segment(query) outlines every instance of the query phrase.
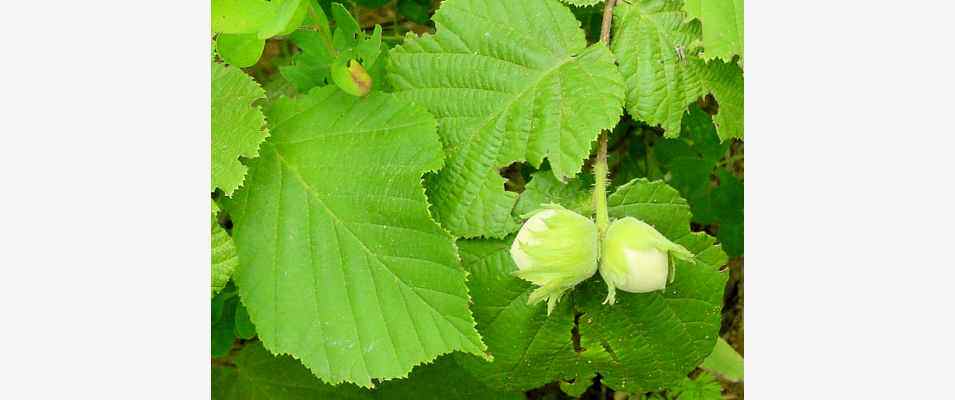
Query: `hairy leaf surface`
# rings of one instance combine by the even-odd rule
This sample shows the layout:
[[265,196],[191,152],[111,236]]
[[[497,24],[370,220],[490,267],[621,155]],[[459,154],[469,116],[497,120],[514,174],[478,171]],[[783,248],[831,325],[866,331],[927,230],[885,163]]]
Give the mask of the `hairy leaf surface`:
[[260,338],[272,352],[292,354],[322,379],[330,383],[351,382],[370,387],[371,380],[404,377],[413,366],[455,350],[482,355],[485,348],[473,325],[464,273],[459,264],[451,237],[430,218],[420,176],[441,166],[442,159],[434,119],[421,109],[381,92],[357,99],[329,86],[293,99],[279,98],[268,113],[273,135],[261,150],[261,156],[251,162],[247,185],[236,194],[232,210],[235,237],[241,262],[234,279]]
[[465,371],[458,367],[451,357],[441,357],[432,364],[416,367],[408,379],[388,381],[375,390],[364,389],[348,384],[332,386],[320,381],[295,359],[287,356],[273,356],[258,342],[245,347],[235,359],[235,367],[216,367],[212,369],[212,398],[216,400],[241,400],[264,399],[286,400],[325,399],[360,400],[422,399],[463,400],[473,399],[484,400],[516,400],[525,398],[521,393],[508,393],[492,390],[478,382]]
[[631,5],[625,2],[619,2],[615,9],[612,40],[611,45],[619,63],[621,72],[626,80],[626,107],[630,115],[651,125],[660,125],[667,137],[675,137],[679,134],[680,122],[688,104],[706,93],[702,78],[703,62],[692,53],[692,44],[697,34],[691,25],[684,23],[685,13],[679,0],[640,0]]
[[518,195],[504,191],[504,181],[497,170],[516,161],[526,161],[538,167],[546,157],[555,176],[563,181],[579,172],[600,130],[612,128],[620,117],[623,100],[623,81],[607,48],[600,44],[588,47],[579,23],[567,7],[554,0],[446,0],[434,16],[437,33],[408,39],[391,53],[389,76],[400,99],[424,106],[438,119],[439,131],[447,158],[446,166],[427,182],[436,218],[456,235],[464,237],[503,237],[518,226],[510,214]]
[[240,161],[239,157],[251,158],[256,156],[259,145],[268,135],[265,118],[258,106],[253,106],[253,102],[265,97],[265,92],[253,79],[238,68],[213,62],[212,69],[212,191],[221,188],[226,195],[231,195],[243,182],[247,169]]

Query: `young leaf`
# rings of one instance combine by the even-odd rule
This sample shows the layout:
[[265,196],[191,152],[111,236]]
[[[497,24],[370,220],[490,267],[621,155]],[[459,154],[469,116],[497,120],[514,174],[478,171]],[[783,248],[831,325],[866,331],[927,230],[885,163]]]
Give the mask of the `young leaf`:
[[256,64],[264,49],[265,44],[265,40],[259,39],[253,34],[219,34],[216,38],[216,51],[226,64],[242,68],[248,67]]
[[[360,63],[359,68],[367,69],[365,78],[370,75],[368,84],[373,84],[375,90],[381,90],[385,87],[383,70],[386,57],[381,57],[382,52],[388,53],[381,45],[382,28],[377,24],[370,37],[361,31],[353,17],[340,6],[336,6],[334,15],[345,20],[336,22],[337,26],[334,35],[328,30],[328,22],[320,8],[313,11],[318,24],[318,31],[299,31],[292,34],[290,38],[301,50],[293,59],[293,65],[280,67],[281,74],[296,86],[300,93],[305,93],[313,87],[321,87],[333,82],[347,92],[353,89],[353,80],[349,65],[354,58]],[[357,40],[345,40],[354,36]]]
[[212,0],[212,24],[213,32],[218,33],[217,46],[220,55],[226,63],[240,67],[247,67],[255,64],[261,55],[266,39],[279,35],[286,35],[293,32],[304,21],[311,6],[309,0]]
[[468,285],[474,301],[472,307],[477,325],[494,359],[491,363],[473,356],[457,355],[458,363],[467,369],[477,378],[491,387],[507,390],[526,390],[560,379],[575,379],[574,365],[577,359],[571,339],[574,317],[570,301],[560,302],[550,316],[546,315],[544,302],[528,306],[528,296],[536,287],[530,283],[513,277],[512,272],[517,270],[509,252],[511,240],[484,239],[480,240],[461,240],[458,244],[464,266],[470,274]]
[[677,384],[711,352],[719,332],[723,290],[728,275],[718,271],[728,258],[712,238],[702,233],[691,233],[689,229],[690,218],[689,207],[676,190],[662,183],[639,179],[622,186],[608,198],[609,214],[616,218],[631,216],[645,221],[669,238],[694,254],[694,262],[676,260],[675,279],[664,291],[645,293],[622,293],[617,296],[617,303],[609,307],[600,303],[606,293],[605,284],[598,279],[588,281],[575,297],[583,314],[579,319],[581,339],[590,342],[585,348],[599,347],[605,351],[582,355],[602,374],[604,383],[617,390],[631,392],[657,390]]
[[485,349],[468,308],[468,292],[451,237],[431,219],[421,182],[422,173],[440,168],[442,155],[433,117],[426,112],[391,95],[375,92],[364,98],[350,96],[330,85],[293,99],[279,98],[268,113],[273,135],[261,150],[261,156],[251,162],[248,183],[236,194],[230,207],[241,264],[233,277],[261,340],[271,352],[292,354],[325,381],[333,384],[346,381],[369,387],[373,380],[403,377],[416,365],[455,350],[482,355]]
[[703,362],[700,367],[701,368],[719,375],[725,379],[732,382],[737,382],[743,379],[743,357],[730,345],[723,338],[718,338],[715,346],[712,352]]
[[684,23],[685,16],[679,0],[638,0],[632,5],[620,1],[615,8],[612,47],[620,66],[620,70],[626,80],[627,102],[627,111],[636,119],[642,120],[651,125],[660,125],[667,137],[676,137],[679,133],[680,123],[688,104],[706,93],[701,76],[703,62],[690,53],[695,34],[690,26]]
[[702,23],[702,37],[705,50],[704,58],[708,60],[715,58],[720,58],[727,62],[731,62],[734,55],[739,55],[741,60],[743,55],[743,0],[686,0],[685,8],[690,17],[699,19]]
[[258,106],[252,106],[253,102],[265,97],[265,91],[250,77],[236,67],[226,66],[219,63],[212,63],[212,192],[219,188],[229,197],[243,182],[247,169],[240,161],[239,157],[251,158],[257,156],[260,143],[268,136],[265,118]]
[[517,195],[503,190],[504,181],[497,171],[515,161],[526,161],[538,167],[546,156],[557,179],[564,180],[579,172],[599,132],[614,126],[620,117],[623,100],[623,82],[610,52],[601,43],[588,47],[579,23],[567,7],[553,0],[445,0],[433,17],[437,33],[409,39],[392,51],[389,76],[400,99],[422,105],[437,117],[447,159],[446,167],[428,180],[429,194],[436,218],[456,235],[464,237],[503,237],[518,227],[511,214]]
[[259,342],[246,345],[235,359],[235,367],[212,367],[212,400],[241,400],[264,399],[287,400],[324,399],[359,400],[421,399],[462,400],[476,399],[483,400],[516,400],[525,398],[521,393],[510,393],[494,391],[481,384],[459,367],[448,356],[440,358],[431,364],[417,367],[407,379],[387,381],[375,390],[364,389],[348,384],[333,386],[319,380],[297,361],[289,356],[273,356]]
[[292,57],[293,64],[279,68],[281,74],[302,93],[307,93],[311,88],[324,86],[331,83],[329,73],[331,65],[336,55],[332,53],[333,49],[328,34],[316,31],[296,31],[290,37],[291,41],[302,51]]

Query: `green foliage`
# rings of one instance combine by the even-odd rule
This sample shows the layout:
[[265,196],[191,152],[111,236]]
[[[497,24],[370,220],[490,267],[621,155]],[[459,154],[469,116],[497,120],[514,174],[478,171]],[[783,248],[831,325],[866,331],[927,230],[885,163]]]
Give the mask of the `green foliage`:
[[218,207],[213,203],[211,230],[212,237],[211,242],[212,257],[211,258],[211,282],[212,296],[215,296],[219,291],[223,289],[228,282],[233,272],[239,263],[235,246],[231,236],[220,226],[216,220],[218,212]]
[[[526,302],[534,285],[511,278],[516,267],[508,253],[510,241],[489,239],[460,241],[459,248],[465,268],[472,274],[468,284],[475,302],[472,307],[478,327],[494,360],[489,363],[472,356],[458,356],[459,363],[490,386],[507,390],[524,390],[557,380],[570,381],[599,371],[604,383],[618,390],[635,391],[665,388],[677,384],[711,352],[719,331],[723,289],[727,276],[718,270],[726,261],[726,256],[710,236],[689,231],[690,214],[688,206],[677,191],[660,182],[638,180],[621,187],[608,199],[611,217],[633,216],[649,223],[666,236],[690,250],[696,257],[694,262],[677,261],[675,279],[665,291],[640,294],[620,292],[616,306],[601,305],[607,289],[599,278],[586,281],[573,294],[573,306],[562,301],[548,317],[542,304],[530,306]],[[575,313],[583,313],[578,318],[580,349],[575,348],[572,331],[575,325]]]
[[491,363],[473,356],[459,355],[456,360],[476,377],[490,386],[507,390],[524,390],[536,387],[558,379],[574,379],[576,375],[574,366],[577,359],[571,339],[571,331],[574,325],[574,316],[570,301],[561,301],[548,317],[543,303],[528,306],[528,297],[535,287],[529,282],[515,278],[510,274],[518,269],[509,255],[510,240],[477,239],[458,242],[464,266],[470,274],[469,285],[474,301],[472,308],[477,324],[494,359]]
[[[652,152],[648,154],[643,140],[637,141],[641,151],[632,151],[623,156],[617,175],[623,176],[659,178],[667,176],[670,185],[678,190],[691,206],[692,221],[702,225],[718,225],[718,236],[726,252],[733,258],[743,253],[743,182],[731,172],[728,156],[732,142],[720,142],[713,119],[697,105],[692,105],[683,119],[680,137],[657,140],[652,143]],[[644,164],[649,161],[655,170],[646,172]],[[642,135],[654,135],[645,130]]]
[[580,335],[602,350],[590,357],[586,351],[582,354],[603,375],[603,382],[614,389],[632,392],[666,388],[678,382],[711,352],[719,332],[723,290],[728,274],[718,271],[727,261],[726,255],[710,236],[689,231],[690,214],[688,205],[675,190],[660,182],[637,180],[621,187],[607,199],[611,217],[631,216],[647,222],[669,239],[685,247],[696,256],[693,262],[676,259],[675,278],[664,291],[645,293],[618,293],[616,305],[609,307],[601,303],[606,292],[605,284],[597,279],[586,282],[575,297],[583,314],[580,318]]
[[674,137],[678,134],[681,119],[688,104],[706,93],[701,78],[703,62],[694,55],[692,46],[697,34],[693,26],[684,22],[685,16],[679,0],[665,0],[661,1],[641,0],[631,5],[622,1],[615,9],[612,47],[626,81],[627,98],[626,107],[630,115],[651,125],[660,125],[668,136]]
[[733,55],[739,55],[742,60],[743,53],[743,0],[686,0],[686,11],[690,17],[699,19],[703,24],[702,35],[703,45],[706,50],[704,59],[722,58],[726,62],[732,61]]
[[277,35],[286,35],[295,30],[304,20],[311,5],[309,0],[212,0],[212,32],[219,33],[216,43],[217,52],[227,64],[239,67],[247,67],[256,63],[261,55],[265,44],[265,40]]
[[722,400],[722,389],[720,385],[710,374],[703,372],[694,379],[686,378],[679,387],[672,391],[676,396],[676,400]]
[[699,367],[720,376],[725,379],[733,382],[737,382],[743,379],[743,357],[730,345],[723,338],[718,338],[715,346],[712,352],[703,362]]
[[368,69],[371,75],[373,87],[380,90],[386,88],[384,76],[384,67],[387,57],[381,57],[383,50],[381,41],[382,31],[380,26],[376,26],[372,34],[368,35],[362,31],[353,16],[340,3],[333,3],[331,7],[333,19],[337,23],[333,32],[330,27],[328,18],[320,8],[311,9],[311,15],[315,30],[303,30],[293,33],[290,38],[302,51],[293,57],[293,65],[280,67],[281,75],[294,85],[299,92],[304,93],[315,87],[321,87],[334,82],[342,87],[340,83],[331,79],[333,71],[344,71],[349,60],[355,60]]
[[243,182],[247,169],[240,161],[240,157],[251,158],[257,156],[260,143],[268,136],[265,118],[259,107],[252,104],[265,96],[265,92],[254,80],[239,69],[218,63],[212,63],[212,191],[221,188],[226,195],[231,195]]
[[429,195],[436,218],[455,235],[466,237],[502,237],[517,228],[510,214],[518,195],[503,191],[503,180],[497,170],[515,161],[527,161],[536,168],[547,157],[555,177],[564,180],[579,172],[600,130],[612,128],[620,115],[623,98],[623,83],[609,51],[601,44],[589,46],[572,13],[557,1],[531,0],[516,2],[505,0],[446,0],[433,17],[437,27],[435,34],[409,39],[392,51],[389,75],[400,99],[422,105],[437,118],[447,160],[445,167],[428,180]]
[[260,39],[254,34],[221,34],[217,36],[215,44],[217,53],[223,60],[226,63],[233,66],[242,68],[254,65],[260,58],[265,46],[265,41]]
[[[742,359],[719,336],[727,257],[743,254],[743,183],[741,169],[743,128],[742,9],[740,0],[618,0],[610,46],[598,43],[604,1],[596,0],[354,0],[341,4],[327,0],[213,0],[213,39],[218,61],[212,64],[212,353],[213,399],[519,399],[534,388],[544,398],[582,395],[591,387],[672,400],[719,400],[721,386],[702,368],[729,380],[742,379]],[[549,314],[543,303],[527,305],[535,286],[515,276],[517,269],[509,250],[523,218],[547,204],[558,204],[589,218],[597,209],[592,170],[610,170],[613,192],[606,200],[611,218],[637,217],[694,255],[690,260],[676,260],[674,280],[665,289],[646,293],[617,292],[616,305],[601,304],[608,290],[599,275],[580,282]],[[593,156],[600,132],[609,132],[609,167]]]
[[228,355],[236,339],[250,339],[256,336],[255,326],[251,322],[244,306],[236,294],[234,285],[230,284],[212,298],[212,324],[211,353],[213,357],[224,357]]
[[742,70],[717,61],[706,63],[699,55],[700,24],[685,21],[686,15],[679,0],[640,0],[631,5],[622,1],[615,9],[612,49],[618,60],[627,88],[627,111],[636,119],[644,121],[652,126],[660,125],[668,138],[678,136],[682,118],[688,105],[707,93],[712,93],[722,107],[718,119],[720,138],[724,140],[742,136]]
[[347,95],[332,87],[324,87],[294,99],[279,98],[268,111],[273,136],[262,147],[260,157],[250,162],[250,175],[246,186],[236,194],[230,208],[235,226],[233,230],[241,263],[234,280],[266,347],[276,353],[288,353],[303,361],[315,374],[330,383],[352,382],[371,387],[371,379],[403,378],[413,366],[455,350],[483,355],[484,346],[473,325],[464,274],[459,267],[452,238],[431,220],[420,179],[423,173],[440,168],[442,157],[433,119],[429,114],[388,94],[376,93],[361,99]]
[[416,367],[407,379],[385,382],[373,391],[348,384],[333,386],[316,379],[307,368],[291,357],[271,355],[259,342],[247,345],[235,358],[233,366],[221,366],[212,368],[213,400],[223,400],[272,399],[276,400],[321,399],[364,400],[407,399],[424,398],[451,400],[515,400],[525,398],[519,393],[499,392],[483,386],[455,364],[451,357],[442,357],[430,364]]
[[719,102],[719,111],[714,117],[715,122],[720,139],[725,140],[732,138],[743,139],[743,72],[741,67],[734,63],[726,63],[719,60],[715,60],[707,63],[706,70],[703,75],[704,84]]

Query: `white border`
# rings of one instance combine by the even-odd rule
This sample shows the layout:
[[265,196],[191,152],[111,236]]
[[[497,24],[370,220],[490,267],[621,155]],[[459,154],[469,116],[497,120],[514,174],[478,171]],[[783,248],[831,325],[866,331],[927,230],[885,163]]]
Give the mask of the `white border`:
[[1,399],[172,399],[205,398],[209,395],[209,254],[210,82],[209,3],[191,1],[75,1],[47,2],[25,1],[0,4],[0,33],[4,37],[0,121],[0,332]]

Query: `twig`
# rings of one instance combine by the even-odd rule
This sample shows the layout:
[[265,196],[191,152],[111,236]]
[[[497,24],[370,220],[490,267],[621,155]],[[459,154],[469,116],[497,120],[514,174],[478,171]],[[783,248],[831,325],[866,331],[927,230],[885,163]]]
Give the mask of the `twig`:
[[601,28],[600,41],[609,46],[610,34],[610,30],[612,21],[613,11],[614,5],[615,7],[616,0],[607,0],[605,4]]
[[[607,206],[607,196],[606,191],[609,172],[607,164],[608,132],[604,131],[600,135],[598,141],[598,150],[595,162],[593,165],[593,171],[595,179],[595,183],[593,199],[596,216],[596,223],[600,242],[602,242],[605,236],[606,230],[609,225],[609,218]],[[605,45],[609,47],[610,41],[610,31],[613,14],[613,10],[616,0],[606,0],[601,27],[600,41]]]

